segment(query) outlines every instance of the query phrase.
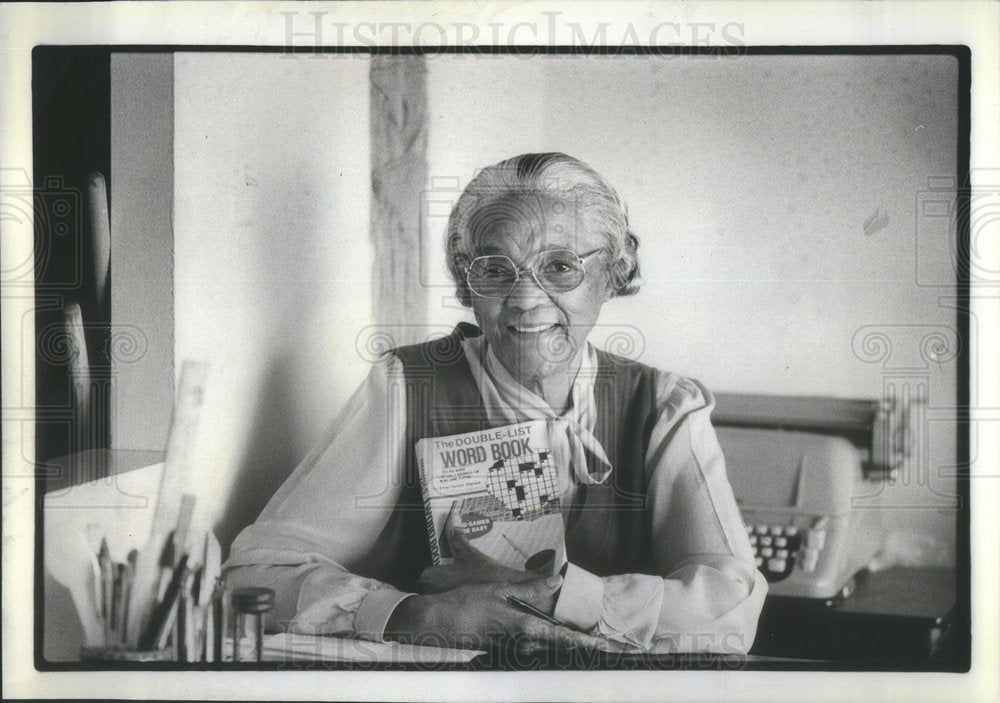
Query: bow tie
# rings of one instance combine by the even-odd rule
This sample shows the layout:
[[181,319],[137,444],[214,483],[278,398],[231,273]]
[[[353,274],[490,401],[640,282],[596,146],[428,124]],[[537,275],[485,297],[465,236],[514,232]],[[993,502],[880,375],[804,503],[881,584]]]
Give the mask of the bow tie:
[[[549,438],[558,469],[560,490],[564,493],[574,485],[596,485],[605,482],[613,469],[604,449],[590,428],[596,424],[596,410],[593,389],[579,380],[586,377],[582,367],[572,393],[573,401],[569,410],[561,417],[538,395],[520,385],[509,375],[489,349],[485,353],[485,364],[480,365],[482,348],[467,349],[467,356],[481,390],[491,421],[520,422],[530,420],[546,420]],[[590,365],[590,357],[584,357],[584,365]]]
[[[553,452],[559,467],[571,467],[573,481],[579,485],[595,485],[603,483],[611,473],[612,466],[602,446],[593,433],[579,423],[572,420],[559,418],[548,418],[549,436]],[[560,484],[564,492],[569,484],[563,481],[561,475]],[[587,456],[588,452],[593,457],[592,466],[588,465]]]

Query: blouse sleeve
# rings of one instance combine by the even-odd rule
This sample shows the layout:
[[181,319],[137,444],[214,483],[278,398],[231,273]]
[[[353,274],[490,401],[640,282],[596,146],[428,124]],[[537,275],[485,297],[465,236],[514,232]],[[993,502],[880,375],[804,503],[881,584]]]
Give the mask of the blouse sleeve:
[[249,585],[273,588],[277,600],[267,628],[307,634],[341,634],[381,640],[384,627],[394,608],[407,595],[378,580],[361,576],[372,549],[390,517],[399,496],[405,436],[405,414],[389,411],[388,379],[399,377],[390,368],[399,360],[392,357],[373,366],[364,384],[356,391],[320,441],[268,503],[255,523],[243,530],[235,540],[223,571],[228,584],[234,587]]
[[646,458],[650,482],[648,493],[654,563],[659,575],[625,574],[601,578],[570,564],[555,610],[556,618],[626,645],[658,652],[706,652],[745,653],[751,648],[768,584],[756,567],[749,541],[726,475],[724,458],[709,418],[715,402],[709,392],[694,381],[671,374],[662,375],[657,390],[659,415],[651,436]]

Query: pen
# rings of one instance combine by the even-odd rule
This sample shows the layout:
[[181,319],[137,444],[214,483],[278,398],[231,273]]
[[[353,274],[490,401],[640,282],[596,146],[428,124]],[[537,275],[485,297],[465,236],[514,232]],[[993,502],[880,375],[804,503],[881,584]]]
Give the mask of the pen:
[[120,639],[122,644],[127,643],[127,632],[133,581],[134,581],[135,568],[138,557],[138,551],[135,549],[131,549],[127,557],[127,562],[124,567],[123,600],[121,620],[121,634]]
[[123,611],[124,578],[125,568],[124,564],[118,563],[112,564],[113,581],[112,594],[112,604],[110,626],[114,645],[119,645],[121,642],[121,630]]
[[193,571],[189,571],[182,590],[182,599],[179,604],[179,611],[178,618],[183,624],[183,636],[179,635],[179,645],[184,647],[184,655],[179,661],[195,662],[197,637],[196,618],[196,609],[194,595],[195,583],[199,577],[201,568],[199,567]]
[[203,563],[195,569],[189,596],[189,610],[188,661],[200,661],[203,657],[204,650],[203,635],[203,628],[204,620],[203,613],[204,607],[201,600],[202,582],[205,577],[205,568]]
[[183,555],[174,570],[163,600],[156,606],[139,640],[138,649],[145,650],[164,647],[166,638],[170,633],[176,613],[176,604],[180,591],[184,572],[186,568],[187,555]]
[[166,648],[169,642],[173,651],[173,656],[176,661],[183,661],[180,657],[184,652],[182,641],[182,622],[183,607],[182,602],[190,581],[191,570],[185,565],[189,555],[183,555],[175,576],[175,581],[171,582],[167,595],[170,605],[166,621],[160,631],[159,637],[155,646],[158,650]]
[[111,623],[113,603],[113,580],[112,565],[108,545],[106,539],[102,537],[98,559],[100,571],[102,600],[101,611],[105,646],[110,645],[111,631]]
[[506,598],[507,603],[511,605],[515,608],[525,613],[532,615],[555,625],[562,626],[566,626],[556,619],[528,603],[512,595],[508,595]]
[[225,600],[225,588],[220,579],[216,578],[208,610],[211,614],[206,625],[206,659],[210,662],[223,662],[223,657],[224,615],[227,604]]
[[102,617],[103,607],[103,580],[98,556],[96,553],[91,555],[89,560],[92,574],[90,576],[92,583],[88,584],[92,587],[93,605],[94,611],[99,621]]
[[175,626],[173,636],[177,662],[188,662],[188,645],[190,630],[190,599],[189,586],[192,574],[190,570],[186,570],[182,578],[182,583],[176,604]]
[[159,567],[159,575],[157,591],[155,602],[157,605],[163,601],[168,587],[174,575],[173,570],[175,555],[175,545],[174,534],[172,531],[168,536],[160,556]]

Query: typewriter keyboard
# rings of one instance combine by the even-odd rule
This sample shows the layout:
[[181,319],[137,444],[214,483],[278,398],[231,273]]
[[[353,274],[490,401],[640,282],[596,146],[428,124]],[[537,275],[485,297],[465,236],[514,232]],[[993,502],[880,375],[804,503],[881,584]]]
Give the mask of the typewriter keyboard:
[[794,526],[766,525],[761,524],[746,526],[750,542],[755,554],[757,567],[769,582],[778,581],[789,575],[798,557],[802,539],[801,531]]

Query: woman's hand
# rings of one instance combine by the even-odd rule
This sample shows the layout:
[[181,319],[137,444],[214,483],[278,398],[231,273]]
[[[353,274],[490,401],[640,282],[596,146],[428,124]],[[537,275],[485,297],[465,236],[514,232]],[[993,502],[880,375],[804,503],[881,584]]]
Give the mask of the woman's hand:
[[[445,528],[454,559],[451,564],[431,566],[421,573],[418,583],[421,593],[437,593],[453,589],[463,585],[489,583],[524,583],[552,575],[552,568],[545,572],[516,570],[509,568],[481,552],[470,543],[459,522],[454,506],[446,521]],[[555,592],[552,596],[540,609],[549,614],[553,611],[555,604]]]
[[[535,573],[515,570],[504,566],[480,553],[476,552],[477,556],[458,558],[451,564],[428,567],[421,574],[418,581],[418,589],[424,594],[444,592],[464,585],[494,583],[528,583],[539,579],[539,575]],[[550,614],[554,608],[555,593],[552,604],[541,609]]]
[[[445,565],[437,565],[426,568],[419,577],[418,584],[421,593],[438,593],[450,590],[464,585],[492,583],[527,583],[548,575],[512,569],[503,565],[470,545],[465,537],[458,535],[456,531],[449,536],[452,547],[453,557],[452,563]],[[550,614],[554,608],[555,593],[553,594],[552,603],[541,609]]]
[[542,610],[546,610],[546,603],[550,601],[561,584],[561,577],[551,577],[523,583],[495,583],[463,585],[445,592],[411,596],[399,604],[386,624],[385,637],[407,643],[486,650],[492,644],[513,642],[522,652],[554,646],[573,649],[596,649],[617,652],[622,648],[615,643],[565,627],[552,624],[540,618],[517,609],[506,600],[508,596],[514,596]]

